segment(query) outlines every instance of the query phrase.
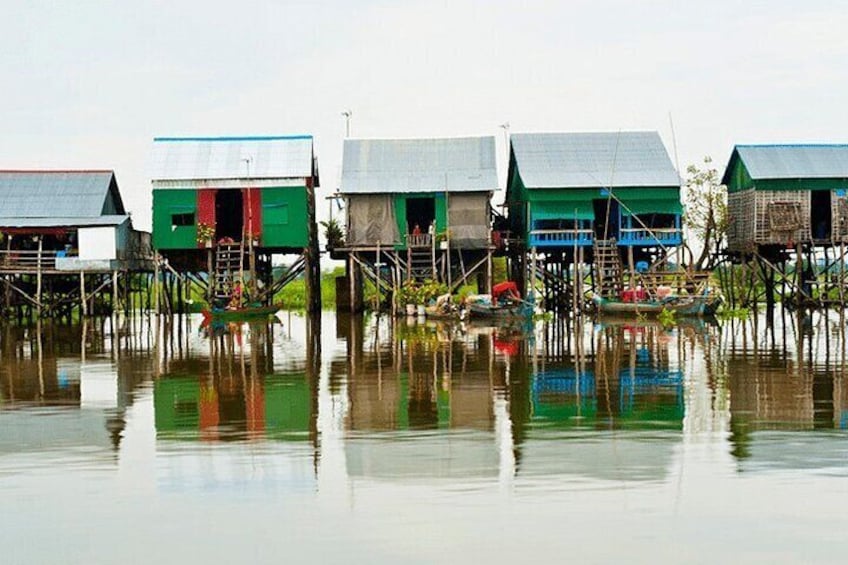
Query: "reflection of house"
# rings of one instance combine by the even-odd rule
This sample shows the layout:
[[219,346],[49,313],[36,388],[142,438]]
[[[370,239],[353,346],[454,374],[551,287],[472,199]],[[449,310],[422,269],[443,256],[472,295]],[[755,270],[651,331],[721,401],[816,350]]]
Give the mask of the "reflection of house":
[[376,355],[369,353],[350,368],[347,377],[347,388],[350,402],[348,424],[350,429],[360,431],[452,428],[463,429],[492,430],[494,421],[492,402],[492,384],[485,356],[468,356],[464,363],[458,349],[455,357],[448,351],[426,352],[407,342],[414,352],[404,356],[399,372],[390,353],[383,353],[378,364]]
[[229,435],[233,439],[241,439],[245,435],[260,435],[271,439],[307,440],[312,416],[312,395],[305,374],[290,375],[270,375],[262,379],[248,379],[243,386],[241,379],[208,379],[200,377],[171,375],[158,379],[154,386],[155,423],[158,437],[220,439]]
[[532,420],[535,425],[555,427],[608,427],[634,429],[681,429],[684,413],[683,380],[682,372],[678,370],[661,369],[647,363],[637,365],[633,368],[624,368],[607,378],[597,378],[591,369],[579,375],[573,368],[551,369],[532,376]]

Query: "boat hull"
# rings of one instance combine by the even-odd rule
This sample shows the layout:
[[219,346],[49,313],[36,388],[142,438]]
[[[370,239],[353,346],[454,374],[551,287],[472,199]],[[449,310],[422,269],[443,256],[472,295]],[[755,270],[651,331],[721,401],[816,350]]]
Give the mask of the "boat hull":
[[231,310],[221,309],[203,310],[204,319],[212,321],[228,322],[232,322],[262,319],[272,315],[279,311],[280,307],[275,304],[270,306],[254,307]]
[[669,311],[681,316],[703,316],[708,312],[711,305],[711,299],[707,297],[687,297],[664,301],[625,302],[600,298],[594,300],[599,313],[611,315],[630,315],[634,316],[645,315],[657,315],[664,311]]
[[468,305],[468,313],[470,318],[497,320],[524,320],[532,317],[533,309],[529,304],[508,305],[508,306],[501,305],[495,306],[487,304],[477,304],[473,303]]

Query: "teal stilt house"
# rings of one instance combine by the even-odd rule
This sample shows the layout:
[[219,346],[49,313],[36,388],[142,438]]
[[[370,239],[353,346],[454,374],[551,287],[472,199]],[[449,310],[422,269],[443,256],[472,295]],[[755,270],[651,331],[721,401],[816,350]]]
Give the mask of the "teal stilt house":
[[768,251],[769,247],[787,249],[798,245],[827,246],[848,241],[848,144],[792,144],[788,145],[738,145],[734,147],[722,180],[728,189],[728,212],[730,216],[728,235],[728,248],[732,253],[739,254]]
[[[232,295],[236,277],[247,277],[259,297],[266,302],[272,299],[275,291],[305,271],[307,280],[309,309],[320,309],[319,264],[313,192],[318,185],[318,172],[312,137],[303,136],[155,138],[153,145],[153,243],[158,252],[179,272],[207,274],[191,280],[207,282],[208,297],[224,300]],[[284,271],[272,268],[272,255],[298,255],[297,259]]]
[[512,134],[510,142],[510,158],[506,200],[512,232],[526,242],[527,248],[550,249],[592,245],[598,239],[615,240],[619,246],[648,247],[680,245],[682,241],[681,222],[680,181],[657,132],[620,132],[616,133],[548,133]]

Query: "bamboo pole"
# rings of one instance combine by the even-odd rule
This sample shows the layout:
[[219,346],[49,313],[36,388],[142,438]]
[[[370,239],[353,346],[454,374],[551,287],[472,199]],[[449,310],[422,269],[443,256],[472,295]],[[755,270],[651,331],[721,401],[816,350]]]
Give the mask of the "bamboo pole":
[[43,236],[38,236],[38,248],[37,271],[37,288],[36,292],[37,312],[39,319],[41,318],[42,310],[41,296],[42,292],[42,262],[43,240]]

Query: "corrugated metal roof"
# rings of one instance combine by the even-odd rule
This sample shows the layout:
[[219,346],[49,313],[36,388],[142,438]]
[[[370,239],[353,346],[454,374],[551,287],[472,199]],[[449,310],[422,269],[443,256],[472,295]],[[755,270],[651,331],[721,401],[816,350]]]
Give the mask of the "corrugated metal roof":
[[460,138],[345,140],[340,193],[438,192],[445,191],[492,191],[498,188],[494,137],[467,137]]
[[151,176],[152,180],[193,180],[261,178],[306,178],[312,176],[313,164],[313,140],[311,136],[278,136],[254,137],[212,137],[208,138],[192,137],[181,138],[165,137],[154,138]]
[[115,181],[113,171],[0,171],[0,215],[12,218],[98,217],[102,214],[111,184]]
[[786,145],[736,145],[735,152],[739,155],[752,179],[781,179],[820,178],[848,178],[848,145],[842,144],[788,144]]
[[122,224],[130,219],[130,215],[108,215],[104,216],[90,217],[85,218],[77,217],[24,218],[20,217],[0,217],[0,227],[7,228],[29,228],[66,227],[82,227],[115,226]]
[[601,133],[553,133],[513,134],[511,138],[511,146],[522,181],[527,188],[627,187],[674,187],[680,185],[679,177],[658,134],[654,132],[605,132]]

